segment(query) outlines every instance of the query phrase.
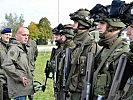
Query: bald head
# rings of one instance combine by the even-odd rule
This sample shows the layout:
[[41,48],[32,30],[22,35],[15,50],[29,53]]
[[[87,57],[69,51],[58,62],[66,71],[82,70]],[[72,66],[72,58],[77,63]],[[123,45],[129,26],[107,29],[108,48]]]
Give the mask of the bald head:
[[29,32],[28,28],[22,26],[20,27],[16,30],[16,34],[20,34],[25,31]]
[[29,38],[29,30],[25,27],[19,27],[16,32],[16,39],[22,43],[27,43]]

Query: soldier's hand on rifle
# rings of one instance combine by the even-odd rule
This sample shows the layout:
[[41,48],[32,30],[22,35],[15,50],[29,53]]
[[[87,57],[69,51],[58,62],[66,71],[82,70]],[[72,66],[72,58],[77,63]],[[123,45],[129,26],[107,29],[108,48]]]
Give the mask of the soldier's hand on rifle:
[[20,78],[22,79],[23,86],[25,87],[27,84],[27,78],[25,77]]

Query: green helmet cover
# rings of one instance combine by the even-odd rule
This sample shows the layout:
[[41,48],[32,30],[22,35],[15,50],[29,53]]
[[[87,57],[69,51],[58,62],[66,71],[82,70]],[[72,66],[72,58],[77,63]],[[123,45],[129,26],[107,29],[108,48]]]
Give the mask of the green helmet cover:
[[112,18],[107,18],[106,20],[108,24],[114,27],[120,27],[121,28],[126,26],[120,19]]

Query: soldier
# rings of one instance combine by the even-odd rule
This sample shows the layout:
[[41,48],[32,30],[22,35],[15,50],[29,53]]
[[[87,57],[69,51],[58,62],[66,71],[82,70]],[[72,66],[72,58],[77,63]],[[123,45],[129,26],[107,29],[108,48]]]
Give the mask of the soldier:
[[[98,42],[99,45],[104,47],[97,53],[95,60],[95,69],[93,77],[93,84],[92,89],[93,87],[93,94],[94,92],[93,96],[92,94],[93,100],[96,100],[98,96],[100,99],[101,97],[101,96],[105,99],[107,99],[108,94],[110,89],[114,74],[118,63],[118,58],[119,60],[120,55],[126,51],[128,51],[128,44],[126,42],[122,41],[121,34],[121,30],[122,32],[123,27],[125,27],[125,24],[121,22],[121,20],[117,18],[109,18],[107,14],[109,13],[105,11],[105,15],[103,12],[101,15],[101,12],[97,13],[98,19],[95,19],[98,23],[97,27],[99,32],[100,40]],[[103,6],[98,6],[101,7],[105,7]],[[100,9],[102,8],[97,8]],[[100,16],[103,15],[105,16]]]
[[52,30],[54,35],[54,37],[56,44],[57,48],[56,51],[55,55],[56,54],[62,50],[62,46],[61,48],[62,44],[61,36],[60,31],[62,28],[63,30],[63,25],[61,24],[60,24]]
[[11,28],[6,28],[1,31],[0,48],[0,100],[11,100],[8,95],[7,83],[7,79],[4,71],[2,68],[2,66],[1,66],[7,53],[8,48],[9,46],[8,47],[9,43],[9,40],[12,36]]
[[90,33],[89,29],[90,29],[93,22],[93,21],[90,17],[90,12],[86,9],[80,9],[75,12],[70,14],[70,19],[74,21],[73,27],[75,30],[76,34],[74,38],[74,42],[76,45],[76,47],[72,50],[71,59],[71,67],[66,84],[65,90],[70,92],[70,100],[80,100],[82,96],[84,83],[85,79],[86,64],[87,56],[88,52],[93,52],[95,54],[97,51],[97,46],[96,42],[95,42],[93,37]]
[[[48,60],[47,62],[45,70],[46,78],[46,80],[44,86],[42,90],[44,91],[46,86],[47,78],[53,78],[54,82],[54,91],[55,99],[60,98],[57,88],[57,73],[58,69],[57,69],[60,58],[61,53],[63,50],[63,46],[62,45],[63,43],[61,37],[60,30],[64,27],[62,26],[64,25],[60,24],[52,30],[53,34],[54,34],[54,38],[56,43],[57,48],[53,48],[51,54],[49,62]],[[52,74],[52,77],[49,76],[49,75],[52,71],[53,76]]]
[[[76,46],[73,40],[74,36],[75,36],[74,31],[74,30],[71,24],[65,24],[64,26],[63,24],[63,28],[60,30],[62,45],[62,49],[63,49],[61,53],[60,54],[59,64],[57,65],[59,65],[58,68],[58,74],[57,78],[58,76],[57,80],[58,79],[57,81],[58,85],[57,83],[58,87],[58,92],[60,96],[56,99],[61,100],[65,100],[63,99],[67,97],[62,97],[64,96],[62,95],[67,96],[63,94],[66,92],[64,91],[63,80],[66,80],[66,77],[63,78],[63,75],[68,73],[67,72],[66,70],[64,73],[65,67],[64,69],[66,62],[65,63],[66,59],[65,61],[67,55],[66,54],[66,49],[68,48],[72,50]],[[68,51],[68,54],[70,54],[70,51]],[[69,58],[68,60],[70,60]],[[67,67],[69,67],[68,65]]]
[[[27,51],[27,55],[29,60],[30,68],[31,71],[34,77],[35,64],[35,60],[36,61],[38,55],[38,51],[36,42],[30,39],[29,39],[27,43],[28,48]],[[33,100],[33,95],[29,96],[29,99],[32,100]]]
[[74,44],[73,39],[75,35],[74,30],[71,24],[66,24],[62,27],[64,28],[60,31],[61,37],[61,39],[63,43],[64,47],[64,49],[67,48],[71,48],[71,49],[75,48],[75,42]]
[[31,39],[29,39],[27,45],[28,47],[29,45],[28,54],[27,52],[28,56],[31,66],[31,70],[33,73],[34,76],[35,64],[35,62],[37,58],[38,54],[38,52],[37,45],[35,41]]
[[14,97],[14,100],[26,100],[26,96],[31,95],[33,95],[34,92],[33,87],[33,74],[32,74],[28,60],[27,53],[26,45],[28,41],[29,37],[29,30],[27,28],[23,27],[19,27],[16,33],[16,40],[12,41],[12,45],[11,45],[6,57],[3,62],[2,66],[5,71],[7,75],[8,90],[9,96],[10,97]]
[[131,4],[126,4],[122,6],[119,8],[121,12],[119,13],[121,14],[120,17],[123,22],[127,25],[127,36],[128,36],[130,40],[130,46],[129,44],[130,51],[128,52],[123,53],[126,55],[127,59],[127,63],[126,63],[124,72],[122,73],[123,77],[122,75],[122,79],[121,83],[118,84],[120,85],[119,88],[117,86],[117,94],[114,95],[114,99],[117,100],[132,100],[133,98],[133,82],[132,84],[133,78],[133,67],[132,69],[133,63],[133,19],[132,12],[133,2],[129,3]]

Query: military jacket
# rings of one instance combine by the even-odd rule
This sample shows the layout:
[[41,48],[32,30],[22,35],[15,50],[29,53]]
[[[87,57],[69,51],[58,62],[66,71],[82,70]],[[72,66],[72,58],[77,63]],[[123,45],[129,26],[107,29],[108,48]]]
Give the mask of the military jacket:
[[[71,62],[73,58],[77,59],[76,64],[74,69],[76,69],[73,72],[73,74],[71,78],[71,81],[69,87],[70,91],[74,91],[81,92],[85,83],[85,76],[86,70],[87,60],[87,56],[88,52],[93,52],[95,55],[97,51],[98,50],[96,42],[95,42],[93,37],[91,37],[93,36],[89,34],[89,30],[86,30],[85,32],[77,34],[74,39],[74,41],[76,45],[76,46],[73,50],[71,56]],[[75,58],[76,55],[78,55],[77,52],[81,47],[81,44],[82,46],[84,40],[86,40],[86,42],[85,42],[79,58]],[[72,65],[72,62],[71,63]]]
[[31,71],[34,72],[35,68],[35,62],[38,55],[38,51],[37,47],[36,42],[30,39],[29,40],[27,44],[27,49],[26,47],[27,51],[27,54],[29,61]]
[[[124,41],[122,41],[121,37],[119,37],[120,41],[119,42],[115,48],[107,58],[104,63],[102,67],[95,78],[93,78],[94,82],[94,95],[99,96],[97,95],[101,95],[105,97],[105,99],[108,95],[110,87],[111,86],[114,75],[118,62],[118,60],[122,53],[129,51],[128,44]],[[113,44],[115,44],[118,39],[117,37],[119,36],[116,35],[112,37],[111,37],[109,42],[107,39],[108,43],[107,41],[108,46],[103,46],[103,50],[102,48],[99,54],[97,54],[98,56],[96,57],[95,66],[95,70],[97,70],[97,69],[102,61],[104,61],[102,60],[106,58],[104,57],[106,57],[113,46]]]
[[115,95],[115,98],[118,98],[119,96],[119,99],[124,100],[132,100],[133,98],[133,52],[131,51],[123,53],[127,56],[127,60],[126,69],[124,70],[122,82],[120,84],[120,89],[117,91],[121,91],[121,94],[119,94]]
[[8,45],[3,42],[2,41],[0,38],[0,81],[2,81],[5,85],[6,81],[6,78],[4,70],[3,70],[1,65],[2,65],[3,62],[7,52],[7,48],[9,48],[6,46]]
[[[9,97],[24,96],[28,95],[32,95],[34,93],[33,88],[33,76],[29,66],[28,58],[27,54],[25,50],[25,48],[20,42],[16,41],[11,47],[10,45],[10,48],[7,54],[7,56],[6,56],[2,65],[2,67],[5,71],[7,75],[7,79],[8,89]],[[27,77],[27,85],[25,87],[23,86],[21,78],[23,77]]]
[[76,45],[73,40],[69,39],[66,41],[65,40],[64,49],[67,48],[71,48],[71,49],[75,48]]

